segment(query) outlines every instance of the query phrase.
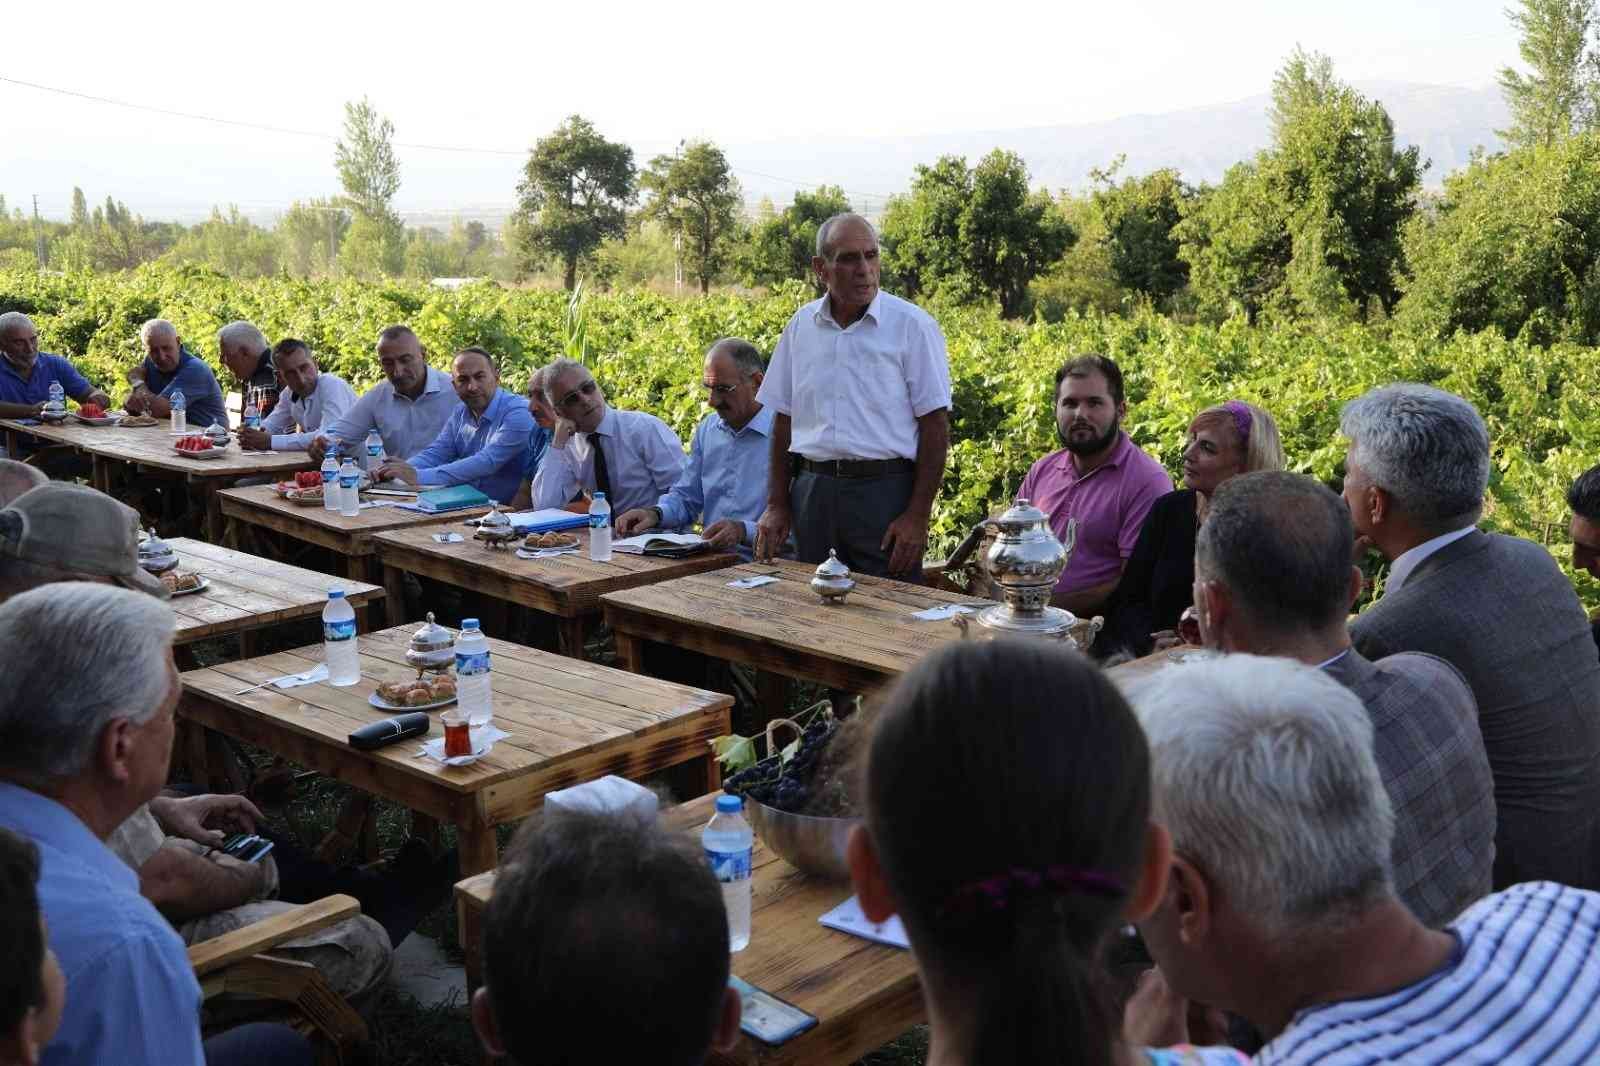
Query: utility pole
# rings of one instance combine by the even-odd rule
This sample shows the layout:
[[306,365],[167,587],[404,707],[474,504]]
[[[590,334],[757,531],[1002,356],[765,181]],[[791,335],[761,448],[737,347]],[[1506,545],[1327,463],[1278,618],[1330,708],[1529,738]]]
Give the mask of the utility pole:
[[33,206],[33,225],[35,237],[36,258],[39,270],[43,270],[46,265],[46,257],[45,242],[38,210],[38,195],[34,193],[32,198]]

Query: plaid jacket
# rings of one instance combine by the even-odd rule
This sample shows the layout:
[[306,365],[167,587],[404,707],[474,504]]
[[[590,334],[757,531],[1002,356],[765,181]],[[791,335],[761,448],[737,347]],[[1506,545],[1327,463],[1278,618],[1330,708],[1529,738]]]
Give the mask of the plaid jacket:
[[1402,652],[1372,663],[1353,648],[1324,670],[1361,699],[1373,723],[1376,760],[1395,813],[1395,831],[1391,849],[1395,891],[1419,919],[1430,928],[1441,928],[1491,890],[1496,820],[1492,776],[1478,727],[1476,703],[1462,676],[1447,662],[1432,655]]

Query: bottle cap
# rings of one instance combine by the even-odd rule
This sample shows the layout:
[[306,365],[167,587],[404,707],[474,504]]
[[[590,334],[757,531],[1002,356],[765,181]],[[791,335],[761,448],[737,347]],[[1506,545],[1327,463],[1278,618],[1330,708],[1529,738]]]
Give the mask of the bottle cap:
[[725,793],[718,796],[715,802],[715,808],[718,813],[738,813],[742,811],[743,803],[742,797]]
[[336,588],[334,589],[329,589],[328,592],[329,599],[342,599],[345,595],[345,590]]
[[479,629],[479,620],[476,618],[462,618],[462,626],[463,630],[468,629]]
[[606,498],[606,493],[602,491],[598,491],[593,495],[593,500],[598,501],[604,501]]

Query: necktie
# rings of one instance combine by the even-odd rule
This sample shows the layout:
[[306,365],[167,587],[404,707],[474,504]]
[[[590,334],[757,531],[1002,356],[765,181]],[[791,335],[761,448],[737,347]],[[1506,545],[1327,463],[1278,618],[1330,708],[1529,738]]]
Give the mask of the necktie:
[[594,446],[594,471],[596,491],[605,493],[609,501],[612,495],[609,474],[603,442],[603,436],[595,432],[592,436],[592,442]]

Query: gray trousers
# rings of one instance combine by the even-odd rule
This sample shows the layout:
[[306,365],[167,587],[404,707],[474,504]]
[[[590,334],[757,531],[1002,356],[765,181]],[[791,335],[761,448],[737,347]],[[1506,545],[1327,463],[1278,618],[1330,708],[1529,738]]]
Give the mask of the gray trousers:
[[[888,577],[889,554],[880,545],[889,524],[906,510],[914,485],[915,471],[872,478],[843,478],[802,471],[791,480],[791,503],[798,560],[815,564],[827,559],[829,549],[835,549],[839,559],[854,572]],[[920,569],[908,575],[896,575],[899,579],[920,582]]]

